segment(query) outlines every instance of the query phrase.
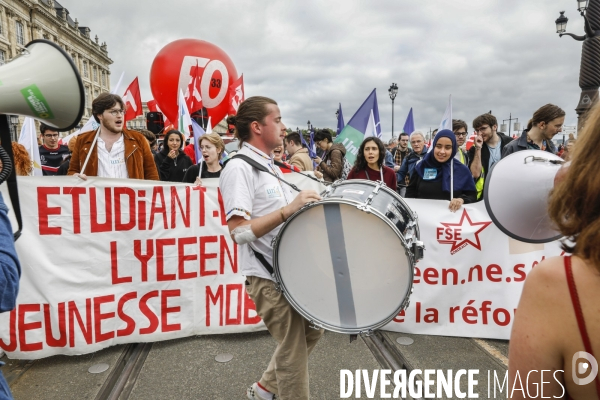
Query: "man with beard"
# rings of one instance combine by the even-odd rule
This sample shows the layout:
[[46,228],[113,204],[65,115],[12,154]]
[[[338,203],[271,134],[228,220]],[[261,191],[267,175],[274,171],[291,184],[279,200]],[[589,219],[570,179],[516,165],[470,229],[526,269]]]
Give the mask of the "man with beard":
[[[408,147],[409,139],[409,134],[405,133],[401,133],[397,142],[397,146],[392,150],[392,154],[394,162],[394,172],[398,173],[405,158],[409,155],[410,151]],[[398,185],[398,192],[403,198],[406,191],[406,187]],[[404,182],[397,181],[400,185],[400,183],[404,184]]]
[[504,149],[502,153],[503,158],[515,152],[529,149],[542,150],[555,154],[557,150],[552,140],[554,136],[562,131],[562,127],[565,119],[565,112],[558,106],[551,104],[546,104],[537,110],[529,122],[527,127],[523,132],[520,138],[508,144]]
[[120,96],[103,92],[92,103],[92,112],[93,116],[100,126],[98,131],[91,131],[80,134],[77,139],[71,160],[68,175],[75,175],[84,180],[89,176],[95,176],[113,178],[159,180],[158,174],[150,147],[147,140],[141,133],[125,129],[124,124],[125,105]]
[[485,178],[495,163],[500,161],[503,149],[512,139],[501,132],[497,132],[497,119],[491,113],[486,113],[475,118],[473,122],[473,126],[477,133],[474,144],[469,151],[469,165],[472,175],[476,182],[477,196],[478,202],[483,198]]

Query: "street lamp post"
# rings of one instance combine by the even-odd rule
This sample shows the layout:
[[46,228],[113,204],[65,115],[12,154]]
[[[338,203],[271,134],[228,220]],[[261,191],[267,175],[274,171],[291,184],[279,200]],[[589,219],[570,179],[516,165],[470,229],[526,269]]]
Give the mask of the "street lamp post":
[[510,138],[511,136],[511,131],[512,121],[516,121],[514,124],[514,131],[519,132],[520,130],[520,123],[518,122],[518,118],[512,118],[512,113],[509,114],[509,119],[504,119],[502,124],[501,125],[500,129],[501,133],[506,131],[506,126],[505,122],[509,120],[508,129],[508,134]]
[[308,133],[310,133],[312,125],[311,124],[310,120],[307,121],[308,129]]
[[600,87],[600,0],[577,0],[578,10],[584,19],[584,35],[575,35],[570,33],[566,33],[566,29],[568,18],[564,15],[565,11],[561,11],[559,18],[555,21],[557,32],[561,38],[564,35],[570,36],[577,41],[582,41],[582,54],[580,67],[579,84],[582,92],[580,98],[576,111],[578,115],[578,127],[580,127],[584,115],[588,111],[598,98],[598,90]]
[[388,90],[390,98],[392,102],[392,139],[394,139],[394,101],[396,97],[398,91],[398,87],[396,83],[392,83],[392,84]]

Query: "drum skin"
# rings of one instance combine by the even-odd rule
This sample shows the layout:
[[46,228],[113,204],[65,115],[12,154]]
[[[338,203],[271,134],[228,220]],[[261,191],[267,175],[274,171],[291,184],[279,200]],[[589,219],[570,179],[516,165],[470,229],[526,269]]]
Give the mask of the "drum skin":
[[[286,298],[297,311],[314,325],[336,332],[350,334],[365,333],[385,325],[408,305],[408,299],[412,289],[414,260],[410,248],[413,238],[419,239],[415,216],[403,200],[393,192],[380,187],[378,193],[374,195],[368,212],[360,208],[376,186],[371,181],[357,181],[351,180],[334,187],[320,202],[310,204],[291,217],[281,229],[275,243],[274,260],[277,281]],[[412,238],[407,242],[400,230]]]

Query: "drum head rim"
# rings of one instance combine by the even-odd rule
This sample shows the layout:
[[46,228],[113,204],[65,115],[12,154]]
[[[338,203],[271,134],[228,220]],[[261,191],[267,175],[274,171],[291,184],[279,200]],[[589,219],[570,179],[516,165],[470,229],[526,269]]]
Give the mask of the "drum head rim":
[[273,266],[275,279],[283,295],[293,308],[297,312],[308,321],[319,327],[333,332],[345,334],[358,334],[374,330],[386,325],[396,317],[399,312],[405,309],[408,305],[410,296],[413,289],[415,262],[413,253],[408,246],[404,237],[399,231],[382,213],[375,209],[371,209],[370,213],[374,214],[389,226],[400,239],[405,251],[409,264],[407,288],[400,304],[391,315],[378,323],[362,327],[350,328],[344,328],[327,323],[311,315],[301,308],[294,298],[289,294],[281,275],[279,271],[278,258],[278,244],[281,237],[287,228],[291,221],[303,212],[322,204],[329,203],[335,203],[356,206],[363,204],[354,200],[346,199],[333,198],[331,199],[326,199],[306,205],[288,218],[278,233],[274,240],[273,251]]

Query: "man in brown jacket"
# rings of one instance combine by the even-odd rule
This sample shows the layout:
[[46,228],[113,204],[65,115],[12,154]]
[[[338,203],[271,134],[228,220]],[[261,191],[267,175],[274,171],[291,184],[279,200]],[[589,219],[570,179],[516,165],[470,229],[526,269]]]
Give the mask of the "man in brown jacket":
[[302,171],[313,171],[313,162],[309,156],[308,149],[303,147],[299,133],[295,132],[292,132],[285,137],[286,150],[290,157],[288,160],[289,164],[296,166]]
[[[321,172],[323,179],[328,182],[334,182],[339,179],[341,179],[344,165],[344,158],[346,153],[346,149],[344,145],[340,143],[333,143],[331,133],[325,130],[318,130],[314,136],[314,143],[325,152],[322,159],[316,156],[315,161],[317,164],[317,170]],[[315,175],[319,178],[319,173]]]
[[89,176],[132,179],[159,180],[157,169],[148,142],[142,134],[136,131],[129,131],[124,128],[124,120],[125,106],[123,101],[118,95],[102,93],[92,102],[92,114],[96,121],[100,123],[99,132],[93,131],[82,133],[77,137],[69,168],[68,175],[75,175],[85,180]]

